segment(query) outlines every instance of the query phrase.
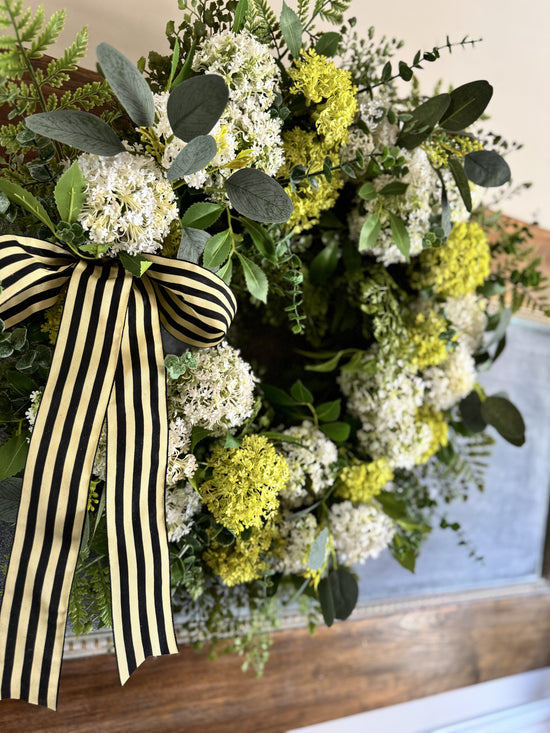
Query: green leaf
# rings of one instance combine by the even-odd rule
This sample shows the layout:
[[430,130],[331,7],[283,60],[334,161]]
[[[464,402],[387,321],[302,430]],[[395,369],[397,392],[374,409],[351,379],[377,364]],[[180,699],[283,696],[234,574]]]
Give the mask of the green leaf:
[[407,191],[408,185],[410,184],[398,181],[393,181],[383,187],[378,193],[382,195],[395,195],[399,196],[403,195]]
[[355,578],[350,571],[341,566],[336,569],[331,571],[327,578],[323,578],[319,584],[318,591],[321,608],[326,625],[331,626],[335,619],[345,620],[350,616],[356,605],[358,598],[358,586]]
[[169,180],[175,180],[197,172],[208,166],[217,153],[217,145],[215,139],[209,135],[198,135],[191,140],[179,153],[166,173]]
[[225,209],[225,207],[221,205],[209,202],[199,202],[191,205],[185,212],[181,220],[182,227],[189,227],[197,229],[205,229],[216,222]]
[[280,27],[283,38],[293,58],[299,58],[302,42],[303,27],[299,17],[283,0],[282,10],[280,17]]
[[325,563],[329,542],[329,530],[325,526],[317,536],[311,546],[308,557],[308,569],[312,571],[317,571],[322,569]]
[[177,254],[177,259],[184,260],[197,264],[199,264],[206,243],[210,238],[210,234],[201,229],[184,226],[182,230],[181,238],[179,248]]
[[216,74],[204,74],[187,79],[174,88],[168,99],[167,114],[172,130],[177,137],[187,142],[198,136],[208,135],[222,114],[229,98],[229,91],[222,77]]
[[484,112],[491,99],[493,92],[492,86],[486,80],[477,80],[479,81],[470,82],[460,86],[453,90],[450,95],[451,99],[448,108],[440,120],[440,125],[445,129],[451,131],[461,131],[473,124]]
[[125,151],[123,144],[112,128],[101,119],[89,113],[78,110],[56,110],[51,112],[39,113],[26,118],[25,123],[29,129],[45,137],[52,139],[88,153],[109,157]]
[[231,231],[227,229],[210,237],[205,246],[203,254],[203,266],[210,269],[216,268],[222,265],[231,253],[232,243]]
[[262,384],[261,388],[266,398],[270,404],[291,407],[289,406],[295,407],[297,404],[296,400],[279,388],[271,385]]
[[274,241],[266,230],[258,223],[243,219],[242,224],[250,236],[256,248],[260,254],[274,264],[277,264],[278,260],[276,247]]
[[376,497],[386,515],[395,520],[405,519],[408,515],[406,503],[397,498],[393,492],[386,491],[381,491]]
[[399,76],[405,81],[409,81],[412,79],[413,73],[412,69],[404,62],[400,61],[398,66],[399,70]]
[[326,32],[319,37],[315,46],[315,50],[319,55],[323,55],[327,57],[332,57],[336,55],[341,39],[341,35],[336,32]]
[[464,159],[464,171],[469,180],[478,185],[485,187],[498,187],[509,181],[511,176],[511,172],[507,162],[497,153],[494,151],[481,150],[472,152],[466,155]]
[[266,223],[285,223],[290,217],[293,211],[293,206],[289,197],[279,183],[261,171],[249,168],[239,170],[227,179],[225,183],[226,192],[231,203],[239,213],[255,221]]
[[380,215],[376,213],[370,215],[363,224],[360,235],[359,243],[358,247],[359,251],[364,251],[374,246],[378,238],[381,228]]
[[340,399],[324,403],[320,405],[316,409],[317,418],[322,422],[333,422],[339,419],[341,408],[341,400]]
[[17,515],[20,501],[23,482],[21,478],[10,477],[0,482],[0,521],[12,524],[16,524]]
[[449,94],[441,94],[429,99],[414,110],[411,114],[411,118],[405,123],[396,143],[399,147],[403,147],[410,150],[421,144],[430,134],[437,123],[448,108],[451,99]]
[[487,398],[482,404],[481,409],[481,413],[484,420],[495,428],[505,440],[518,447],[525,443],[525,424],[519,410],[506,398],[499,396],[492,396]]
[[55,187],[54,195],[58,211],[62,220],[69,223],[76,222],[83,205],[86,198],[86,181],[76,161],[65,171],[58,181]]
[[392,237],[395,244],[401,253],[403,254],[407,261],[409,261],[410,247],[410,238],[404,222],[398,217],[391,212],[388,212],[389,214]]
[[0,215],[1,215],[5,214],[9,207],[10,201],[7,195],[2,191],[0,191]]
[[13,436],[3,443],[0,447],[0,481],[13,476],[19,472],[24,468],[29,447],[27,440],[27,434],[22,432],[18,435]]
[[360,187],[358,194],[361,198],[367,201],[373,200],[378,196],[377,191],[374,186],[371,182],[367,182]]
[[451,173],[456,184],[467,211],[471,212],[472,208],[472,202],[470,189],[467,177],[463,167],[459,160],[455,157],[451,156],[448,163]]
[[0,177],[0,189],[12,202],[28,211],[49,228],[55,234],[55,228],[48,214],[40,202],[28,191],[17,184]]
[[206,428],[199,426],[193,426],[191,434],[190,448],[190,452],[193,452],[197,444],[204,439],[208,437],[212,434],[212,431]]
[[106,43],[101,43],[97,48],[97,57],[103,73],[113,92],[133,121],[138,126],[153,126],[155,116],[154,99],[148,84],[135,65],[115,48]]
[[348,439],[350,432],[350,424],[343,422],[329,422],[320,426],[320,430],[333,441],[339,443],[344,442]]
[[232,273],[233,269],[232,259],[230,258],[218,271],[216,274],[228,285],[230,285],[232,277]]
[[265,303],[267,301],[268,285],[268,281],[266,276],[262,269],[255,263],[240,253],[237,253],[243,270],[246,285],[249,292],[260,301]]
[[310,390],[305,387],[301,380],[297,380],[292,386],[290,390],[290,394],[297,403],[308,404],[313,404],[313,395]]
[[480,433],[487,427],[487,423],[483,417],[482,412],[482,402],[477,392],[473,391],[459,402],[459,410],[463,423],[470,432],[475,433]]
[[316,285],[323,283],[334,273],[338,263],[339,243],[337,239],[333,239],[330,243],[323,248],[314,258],[311,263],[309,271],[311,282]]
[[234,18],[232,29],[232,32],[236,34],[240,33],[243,29],[246,21],[246,17],[248,9],[248,0],[239,0],[235,9]]
[[140,278],[147,270],[151,266],[152,262],[148,260],[139,254],[132,255],[125,252],[119,252],[119,258],[125,269],[134,276]]

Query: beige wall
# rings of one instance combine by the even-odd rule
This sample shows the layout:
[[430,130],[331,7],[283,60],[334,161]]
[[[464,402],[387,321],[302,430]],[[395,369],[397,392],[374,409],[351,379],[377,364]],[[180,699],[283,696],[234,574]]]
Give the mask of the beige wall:
[[[457,49],[450,55],[443,52],[441,60],[428,66],[422,76],[422,88],[428,92],[439,77],[455,85],[483,77],[494,85],[494,96],[489,108],[493,127],[507,139],[522,142],[525,148],[509,157],[515,184],[532,181],[532,188],[506,200],[501,207],[510,215],[529,221],[536,218],[543,227],[550,229],[550,208],[548,174],[550,167],[549,123],[550,117],[550,45],[547,40],[550,27],[550,3],[546,0],[462,0],[453,3],[440,0],[403,0],[399,2],[368,2],[355,0],[352,10],[359,20],[358,27],[365,30],[372,25],[377,29],[377,35],[407,39],[407,46],[399,55],[404,60],[410,60],[417,49],[428,49],[444,42],[447,34],[454,40],[467,35],[485,40],[474,49]],[[95,0],[92,4],[79,0],[41,0],[49,13],[61,6],[67,8],[69,17],[63,45],[70,43],[73,33],[86,23],[89,27],[91,52],[86,65],[93,67],[95,62],[93,50],[101,40],[109,42],[134,60],[152,49],[160,51],[165,47],[164,28],[167,20],[178,16],[177,0]],[[281,7],[281,0],[275,0],[272,5]]]

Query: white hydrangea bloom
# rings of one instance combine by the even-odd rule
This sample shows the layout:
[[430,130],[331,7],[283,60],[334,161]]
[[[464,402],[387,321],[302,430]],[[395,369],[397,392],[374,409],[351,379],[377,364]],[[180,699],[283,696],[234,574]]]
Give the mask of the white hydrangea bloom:
[[354,506],[351,501],[345,501],[333,505],[329,512],[328,522],[337,555],[343,563],[350,564],[362,563],[369,557],[376,558],[391,542],[395,533],[395,527],[393,521],[378,508],[370,504],[362,504]]
[[107,252],[112,255],[124,251],[133,254],[158,252],[169,230],[171,222],[178,218],[177,201],[171,185],[164,173],[150,156],[126,151],[111,157],[104,157],[86,153],[80,155],[77,161],[87,184],[86,198],[78,219],[91,241],[98,244],[113,243]]
[[290,443],[283,443],[281,448],[291,471],[291,477],[286,487],[279,495],[282,504],[286,509],[313,503],[332,484],[338,453],[336,445],[321,431],[308,421],[304,421],[301,426],[293,426],[283,431],[282,435],[290,436],[299,440],[301,445]]
[[[419,462],[431,445],[432,434],[428,424],[416,422],[416,411],[423,403],[425,386],[423,381],[412,367],[401,360],[397,360],[394,364],[380,364],[375,373],[371,375],[366,371],[342,372],[339,381],[343,393],[346,397],[349,413],[361,420],[362,428],[358,432],[358,440],[363,450],[374,459],[386,458],[392,468],[401,468],[410,469]],[[365,363],[375,358],[376,351],[365,357]]]
[[[236,35],[230,31],[224,31],[205,39],[197,49],[193,62],[194,70],[221,75],[229,89],[229,101],[219,123],[227,129],[227,135],[234,137],[237,151],[249,150],[252,158],[252,165],[270,175],[275,175],[284,162],[281,134],[282,120],[271,117],[270,108],[280,88],[280,73],[267,45],[260,43],[246,30]],[[230,175],[232,171],[228,170],[221,175]]]
[[166,493],[166,521],[168,537],[168,542],[177,542],[190,531],[192,526],[194,517],[200,512],[201,504],[199,497],[191,485],[187,482],[181,486],[181,484],[174,488],[169,488]]
[[[421,147],[412,151],[400,150],[401,154],[405,157],[409,171],[403,178],[403,182],[409,184],[405,195],[384,197],[385,206],[404,221],[410,238],[410,256],[418,255],[422,250],[424,237],[430,229],[430,219],[432,212],[432,195],[438,195],[439,185],[437,176],[431,166],[427,155]],[[396,246],[392,235],[389,217],[385,209],[381,213],[381,230],[377,241],[368,253],[387,266],[391,264],[405,262],[405,257]],[[379,199],[362,202],[362,213],[351,217],[348,222],[351,237],[358,241],[362,226],[367,217],[379,211]],[[394,179],[390,176],[379,176],[373,183],[378,191]]]
[[279,528],[281,539],[285,542],[284,547],[283,554],[276,567],[276,572],[288,574],[300,574],[305,573],[307,569],[309,553],[317,533],[317,520],[313,514],[308,514],[296,520],[289,519],[284,521]]
[[486,300],[472,293],[448,299],[444,305],[445,314],[457,332],[457,341],[472,355],[482,344],[487,321],[485,309]]
[[459,344],[457,348],[450,352],[449,356],[443,364],[426,369],[424,373],[424,379],[426,386],[426,403],[437,411],[449,409],[459,400],[468,395],[472,390],[476,380],[475,362],[469,351],[464,344]]

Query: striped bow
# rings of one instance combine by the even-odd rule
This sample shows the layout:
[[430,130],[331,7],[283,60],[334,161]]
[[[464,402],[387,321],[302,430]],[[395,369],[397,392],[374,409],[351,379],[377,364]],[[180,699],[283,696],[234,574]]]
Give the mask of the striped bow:
[[196,264],[149,255],[152,265],[141,279],[131,276],[117,260],[93,261],[77,259],[58,245],[33,239],[5,236],[0,237],[0,316],[8,328],[55,303],[62,288],[69,284],[49,378],[40,404],[29,447],[15,536],[0,613],[0,698],[17,698],[56,709],[69,595],[83,531],[92,467],[102,424],[107,420],[106,510],[114,636],[119,673],[122,685],[146,657],[177,652],[170,603],[170,571],[164,512],[164,497],[168,439],[165,377],[159,320],[174,337],[196,347],[214,346],[222,340],[235,313],[235,298],[222,280]]

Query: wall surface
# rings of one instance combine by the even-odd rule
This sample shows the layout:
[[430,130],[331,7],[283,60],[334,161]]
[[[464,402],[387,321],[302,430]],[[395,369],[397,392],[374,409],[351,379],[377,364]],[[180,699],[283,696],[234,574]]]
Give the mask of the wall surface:
[[[375,26],[378,37],[405,39],[407,43],[400,53],[400,59],[410,62],[416,51],[444,43],[447,35],[454,41],[467,36],[484,40],[474,48],[457,49],[450,55],[443,51],[441,59],[421,73],[423,91],[429,93],[438,79],[454,85],[481,78],[489,80],[494,87],[494,96],[489,109],[494,128],[508,140],[523,143],[525,147],[509,157],[513,173],[513,189],[523,183],[532,182],[532,187],[512,195],[500,205],[508,215],[530,222],[537,220],[543,228],[550,229],[550,206],[548,202],[548,170],[550,166],[550,147],[547,143],[547,128],[550,115],[550,46],[547,42],[547,33],[550,26],[550,4],[545,0],[483,0],[463,0],[459,3],[443,3],[438,0],[421,0],[378,3],[356,0],[350,9],[358,18],[358,28],[366,34],[368,27]],[[109,42],[135,61],[152,49],[159,51],[167,48],[164,33],[166,20],[178,18],[177,0],[156,0],[152,3],[141,0],[95,0],[92,6],[79,0],[41,0],[48,14],[62,6],[68,10],[68,21],[60,49],[71,42],[73,34],[85,24],[89,27],[91,52],[84,65],[92,69],[95,63],[94,48],[102,41]],[[281,7],[281,0],[272,0],[273,7]],[[295,7],[295,0],[289,0],[289,6]],[[36,5],[38,0],[26,0]]]

